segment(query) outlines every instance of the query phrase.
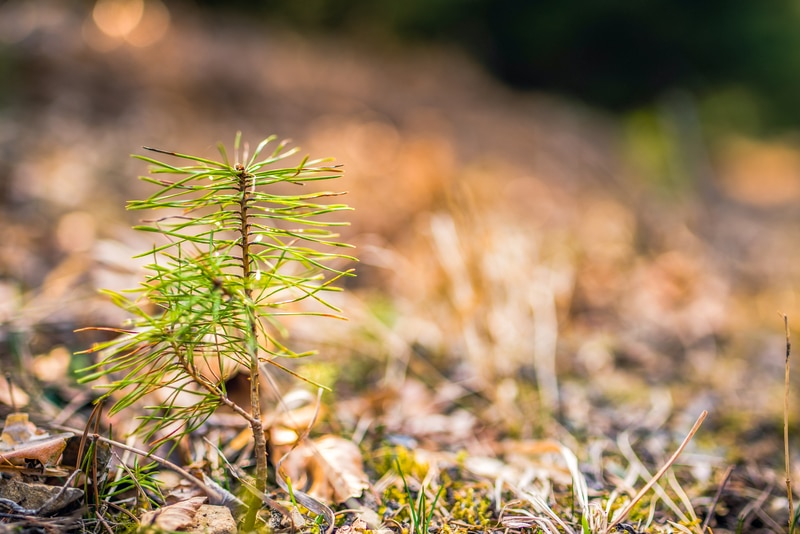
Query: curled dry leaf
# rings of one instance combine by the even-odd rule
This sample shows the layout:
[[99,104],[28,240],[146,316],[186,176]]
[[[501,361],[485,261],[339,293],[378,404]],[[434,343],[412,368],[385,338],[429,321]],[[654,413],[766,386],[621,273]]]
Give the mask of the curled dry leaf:
[[361,452],[353,442],[340,437],[330,435],[298,446],[287,458],[282,465],[286,475],[290,478],[295,487],[302,485],[308,487],[307,493],[324,502],[334,501],[341,504],[351,498],[358,498],[370,487],[367,475],[364,470]]
[[342,503],[348,499],[361,497],[364,491],[370,488],[368,478],[364,471],[362,455],[355,443],[337,436],[325,436],[315,441],[314,444],[317,451],[317,468],[324,476],[333,491],[335,502]]
[[67,439],[71,437],[72,433],[65,433],[52,436],[29,421],[27,413],[12,413],[7,416],[0,440],[0,466],[7,465],[20,466],[31,460],[37,460],[44,466],[53,465],[61,455],[66,447]]
[[190,525],[193,521],[198,510],[205,502],[208,497],[202,496],[198,496],[170,505],[162,507],[157,510],[145,512],[140,519],[141,526],[154,526],[167,531],[174,531],[182,529]]

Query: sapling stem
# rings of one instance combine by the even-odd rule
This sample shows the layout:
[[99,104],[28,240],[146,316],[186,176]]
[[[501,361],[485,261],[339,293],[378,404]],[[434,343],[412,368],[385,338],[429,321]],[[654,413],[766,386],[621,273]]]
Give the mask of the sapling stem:
[[[242,276],[244,283],[246,322],[248,336],[245,342],[249,359],[249,369],[251,416],[249,420],[254,440],[254,452],[256,456],[256,466],[255,487],[260,494],[266,490],[267,468],[267,446],[261,419],[261,404],[258,347],[258,338],[256,321],[251,308],[252,300],[250,242],[250,220],[248,214],[248,210],[251,199],[250,191],[255,188],[255,177],[247,173],[243,166],[238,163],[234,166],[238,172],[240,232],[239,238],[241,251],[241,260]],[[254,526],[256,518],[258,497],[252,493],[250,500],[250,505],[245,522],[245,528],[251,531]]]

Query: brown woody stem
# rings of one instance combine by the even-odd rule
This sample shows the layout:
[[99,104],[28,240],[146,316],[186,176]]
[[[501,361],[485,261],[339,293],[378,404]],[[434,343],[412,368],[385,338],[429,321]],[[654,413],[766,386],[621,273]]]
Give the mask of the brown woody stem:
[[[254,452],[256,456],[256,465],[255,488],[261,493],[265,492],[268,466],[267,461],[267,446],[261,419],[261,403],[259,386],[260,382],[257,329],[255,313],[252,309],[251,265],[249,233],[250,229],[248,210],[251,198],[250,194],[251,182],[256,178],[238,166],[239,186],[240,198],[239,202],[241,259],[242,263],[242,274],[245,285],[245,290],[247,315],[248,337],[246,342],[250,363],[249,367],[251,416],[249,420],[254,440]],[[260,501],[254,494],[249,501],[249,507],[244,526],[246,530],[253,530]]]

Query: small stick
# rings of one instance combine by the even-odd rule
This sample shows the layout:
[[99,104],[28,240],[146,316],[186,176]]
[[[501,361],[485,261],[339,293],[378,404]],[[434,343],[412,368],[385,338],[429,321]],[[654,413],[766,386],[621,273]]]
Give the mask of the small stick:
[[[213,504],[221,503],[225,502],[224,495],[176,464],[164,458],[162,458],[151,453],[99,435],[94,433],[90,435],[94,440],[103,442],[113,446],[152,460],[164,467],[180,475],[186,480],[205,493]],[[80,434],[80,430],[60,425],[50,425],[54,428],[62,430],[68,430]]]
[[790,354],[791,346],[789,329],[788,324],[788,318],[786,314],[781,314],[783,318],[786,338],[785,371],[784,398],[784,444],[785,466],[786,477],[785,481],[788,500],[789,516],[788,522],[789,534],[792,534],[794,530],[794,511],[790,461],[789,440],[789,401],[790,379]]
[[683,451],[699,428],[709,412],[704,410],[700,415],[686,437],[678,448],[669,459],[650,480],[621,511],[617,516],[607,527],[606,532],[613,532],[614,528],[624,520],[634,507],[666,472],[674,463]]
[[701,528],[701,532],[707,532],[714,510],[720,499],[725,487],[727,484],[734,469],[734,465],[729,465],[725,472],[721,483],[710,505],[705,519]]

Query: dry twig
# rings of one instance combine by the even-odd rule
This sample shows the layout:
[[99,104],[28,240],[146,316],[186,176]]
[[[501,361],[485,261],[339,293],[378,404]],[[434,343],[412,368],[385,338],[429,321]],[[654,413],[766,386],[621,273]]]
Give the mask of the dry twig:
[[784,399],[784,442],[785,472],[786,476],[785,481],[788,500],[789,517],[788,520],[788,533],[792,534],[794,530],[794,511],[789,446],[789,399],[790,377],[790,351],[791,347],[788,323],[788,318],[786,314],[782,314],[786,338],[785,370]]

